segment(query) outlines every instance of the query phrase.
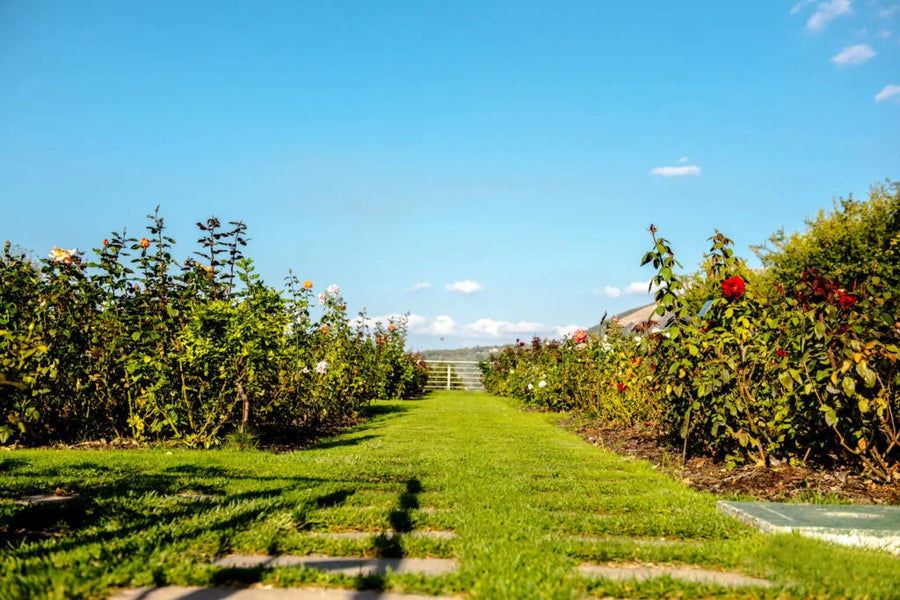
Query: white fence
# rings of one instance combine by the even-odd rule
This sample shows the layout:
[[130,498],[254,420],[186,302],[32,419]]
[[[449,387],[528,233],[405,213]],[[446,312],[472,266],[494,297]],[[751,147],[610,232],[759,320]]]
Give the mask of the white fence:
[[426,390],[459,390],[484,391],[481,372],[476,361],[445,361],[428,359],[426,363],[428,368],[428,381],[425,387]]

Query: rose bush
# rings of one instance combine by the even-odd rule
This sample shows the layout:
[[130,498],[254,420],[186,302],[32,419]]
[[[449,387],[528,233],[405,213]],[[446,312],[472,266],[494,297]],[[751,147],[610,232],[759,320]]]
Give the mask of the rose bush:
[[198,224],[200,251],[179,263],[172,256],[174,241],[166,235],[164,219],[153,213],[145,237],[128,237],[125,232],[111,234],[89,260],[75,250],[54,248],[45,261],[30,260],[6,243],[0,261],[0,442],[38,443],[106,437],[129,437],[145,440],[175,440],[188,445],[213,446],[232,430],[299,436],[351,421],[373,399],[420,394],[424,383],[424,362],[405,353],[405,324],[400,320],[385,331],[371,331],[362,320],[349,320],[338,286],[328,287],[317,321],[310,312],[314,284],[288,275],[286,294],[264,284],[244,254],[246,226],[234,221],[224,228],[215,217]]

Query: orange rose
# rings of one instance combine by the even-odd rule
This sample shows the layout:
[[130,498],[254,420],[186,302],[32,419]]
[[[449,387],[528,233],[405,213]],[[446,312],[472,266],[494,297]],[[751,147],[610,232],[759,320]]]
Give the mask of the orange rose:
[[140,242],[140,246],[145,249],[149,247],[150,243],[149,239],[145,237],[143,237]]
[[307,289],[311,289],[313,287],[313,283],[309,280],[307,280],[303,282],[303,288]]
[[323,334],[328,335],[328,327],[327,325],[323,325],[320,329],[321,330]]
[[388,329],[390,331],[394,331],[396,330],[396,326],[394,323],[390,323]]

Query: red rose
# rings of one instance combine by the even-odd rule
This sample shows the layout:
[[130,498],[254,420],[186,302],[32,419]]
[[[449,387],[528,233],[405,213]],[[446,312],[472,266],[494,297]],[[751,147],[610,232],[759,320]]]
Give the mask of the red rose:
[[836,299],[839,307],[844,310],[848,310],[852,308],[857,301],[857,297],[852,295],[847,294],[843,291],[839,291]]
[[789,355],[788,354],[785,350],[778,348],[780,349],[776,350],[776,355],[780,358],[785,358]]
[[730,300],[736,300],[741,298],[745,292],[745,283],[739,276],[735,276],[723,281],[722,284],[723,295]]
[[628,388],[627,384],[621,382],[617,384],[617,387],[620,392],[623,392],[627,390]]

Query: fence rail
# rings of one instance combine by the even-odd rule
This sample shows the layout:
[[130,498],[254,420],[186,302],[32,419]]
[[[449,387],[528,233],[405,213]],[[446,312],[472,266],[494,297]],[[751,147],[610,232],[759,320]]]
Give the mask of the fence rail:
[[453,390],[484,391],[481,372],[478,368],[478,361],[445,361],[428,359],[426,363],[428,368],[428,381],[425,386],[425,390]]

